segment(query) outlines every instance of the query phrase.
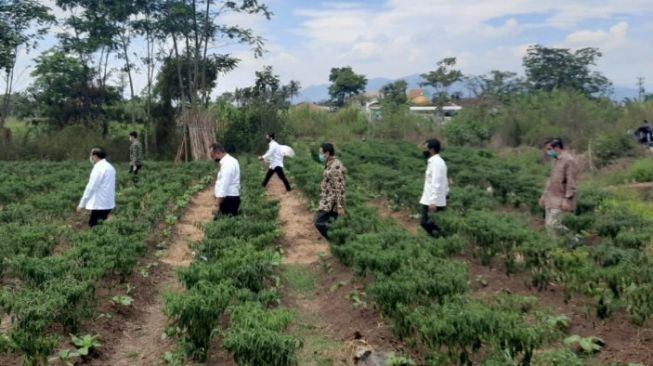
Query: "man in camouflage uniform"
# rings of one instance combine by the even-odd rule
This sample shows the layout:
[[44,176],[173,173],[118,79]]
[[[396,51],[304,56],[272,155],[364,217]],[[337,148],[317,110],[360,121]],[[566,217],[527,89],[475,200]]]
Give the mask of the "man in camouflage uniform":
[[142,167],[143,159],[143,151],[142,146],[138,139],[138,134],[134,130],[129,134],[131,143],[130,148],[130,169],[129,173],[133,175],[133,179],[135,179]]
[[330,143],[326,143],[321,146],[319,156],[321,162],[325,163],[325,167],[322,180],[319,207],[315,223],[316,228],[324,237],[328,239],[329,222],[345,214],[345,194],[346,170],[340,160],[336,158],[334,146]]

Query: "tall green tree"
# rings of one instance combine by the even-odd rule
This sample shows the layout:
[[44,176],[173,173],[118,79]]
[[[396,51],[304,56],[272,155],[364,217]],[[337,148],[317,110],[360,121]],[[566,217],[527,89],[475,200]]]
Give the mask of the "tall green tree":
[[555,89],[566,89],[579,91],[588,96],[607,95],[611,90],[611,82],[599,72],[590,69],[603,54],[596,48],[582,48],[573,52],[568,49],[560,48],[548,48],[537,44],[528,48],[527,55],[522,59],[529,83],[532,89],[550,92]]
[[62,128],[69,124],[82,123],[92,128],[96,128],[104,134],[108,133],[108,127],[105,108],[120,100],[119,91],[114,87],[101,87],[94,83],[94,71],[85,65],[75,56],[58,49],[52,49],[45,52],[36,58],[33,72],[34,82],[29,89],[37,104],[43,108],[42,114],[46,116],[52,127]]
[[332,68],[330,73],[329,80],[332,83],[329,87],[329,94],[333,102],[338,106],[343,106],[352,96],[360,94],[364,92],[367,84],[367,79],[364,75],[356,74],[348,65],[347,67],[337,68]]
[[33,0],[1,0],[0,5],[0,69],[5,75],[5,88],[0,115],[0,129],[4,129],[4,124],[10,112],[10,99],[13,91],[14,73],[19,51],[21,47],[29,51],[37,46],[37,42],[47,31],[49,26],[55,22],[55,18],[50,12],[50,8]]
[[405,80],[398,80],[387,84],[382,87],[380,91],[381,99],[382,104],[389,107],[396,107],[407,104],[408,98],[406,92],[408,85]]
[[449,92],[449,87],[455,83],[463,79],[463,75],[461,71],[455,69],[457,61],[455,57],[448,57],[450,58],[445,58],[438,62],[436,70],[420,75],[425,80],[419,84],[422,86],[429,86],[435,89],[435,92],[432,97],[434,104],[438,107],[441,114],[445,104],[451,100],[451,96]]
[[490,73],[479,76],[475,76],[468,78],[468,84],[472,92],[476,97],[488,102],[491,104],[496,103],[506,103],[516,94],[526,91],[527,86],[526,81],[519,77],[516,73],[508,71],[492,70]]
[[265,66],[262,70],[255,73],[256,77],[255,84],[252,86],[236,90],[234,97],[237,103],[244,107],[255,105],[268,105],[281,110],[288,109],[291,103],[291,99],[299,94],[300,86],[300,82],[292,80],[286,85],[283,85],[278,75],[274,74],[272,66]]

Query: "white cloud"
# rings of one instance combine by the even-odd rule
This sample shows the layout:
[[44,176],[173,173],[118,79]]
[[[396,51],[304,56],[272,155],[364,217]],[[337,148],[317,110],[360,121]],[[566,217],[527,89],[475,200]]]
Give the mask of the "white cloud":
[[589,46],[611,49],[627,41],[627,33],[630,25],[626,22],[620,22],[606,30],[584,30],[576,31],[568,35],[565,40],[564,45],[571,47],[587,47]]

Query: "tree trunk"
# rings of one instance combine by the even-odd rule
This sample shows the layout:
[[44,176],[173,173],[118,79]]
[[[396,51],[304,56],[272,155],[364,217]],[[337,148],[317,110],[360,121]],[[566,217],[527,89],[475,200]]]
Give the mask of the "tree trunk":
[[175,35],[173,35],[173,47],[176,60],[176,65],[180,90],[181,96],[181,106],[182,110],[184,109],[185,99],[184,85],[183,83],[181,66],[180,62],[182,61],[180,58],[178,49],[178,45],[177,40]]
[[133,80],[131,71],[131,67],[129,59],[128,48],[128,43],[126,38],[122,33],[120,37],[125,57],[125,62],[126,70],[128,77],[130,88],[130,102],[131,106],[130,110],[131,116],[131,123],[134,124],[135,122],[135,113],[133,104],[135,96]]
[[[194,33],[194,41],[195,45],[193,55],[193,74],[193,92],[194,98],[193,105],[195,106],[197,99],[199,88],[198,89],[199,79],[199,71],[200,53],[200,49],[199,30],[197,21],[196,0],[192,0],[193,15]],[[208,0],[207,4],[211,2]]]
[[206,5],[205,28],[204,38],[203,42],[204,48],[202,58],[203,64],[202,62],[201,85],[201,89],[203,93],[203,98],[205,106],[208,107],[209,101],[209,95],[206,84],[206,76],[207,58],[208,44],[210,36],[210,28],[207,26],[209,22],[209,18],[210,8],[211,1],[207,1]]
[[14,51],[15,56],[10,67],[6,72],[6,85],[4,99],[3,103],[2,110],[0,110],[0,141],[7,142],[11,140],[11,134],[9,130],[4,128],[6,120],[9,116],[11,112],[11,96],[13,92],[13,84],[14,74],[18,53],[18,47],[16,47]]

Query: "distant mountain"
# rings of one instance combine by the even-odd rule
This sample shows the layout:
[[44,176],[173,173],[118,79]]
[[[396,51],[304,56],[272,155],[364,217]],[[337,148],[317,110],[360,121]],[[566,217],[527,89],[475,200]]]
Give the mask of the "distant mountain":
[[[293,103],[306,102],[318,102],[330,99],[328,93],[329,84],[321,84],[306,87],[301,90],[299,96],[295,97]],[[382,77],[369,79],[366,89],[367,92],[374,92],[379,90],[385,85],[396,80],[404,79],[408,84],[408,89],[420,88],[419,83],[423,80],[419,74],[414,74],[402,78],[396,79],[384,78]],[[636,89],[627,87],[618,86],[614,86],[611,98],[615,101],[620,102],[627,98],[636,98],[638,94]],[[459,92],[466,96],[470,95],[464,83],[457,82],[450,89],[450,93]],[[427,93],[432,93],[432,88],[426,88]]]

